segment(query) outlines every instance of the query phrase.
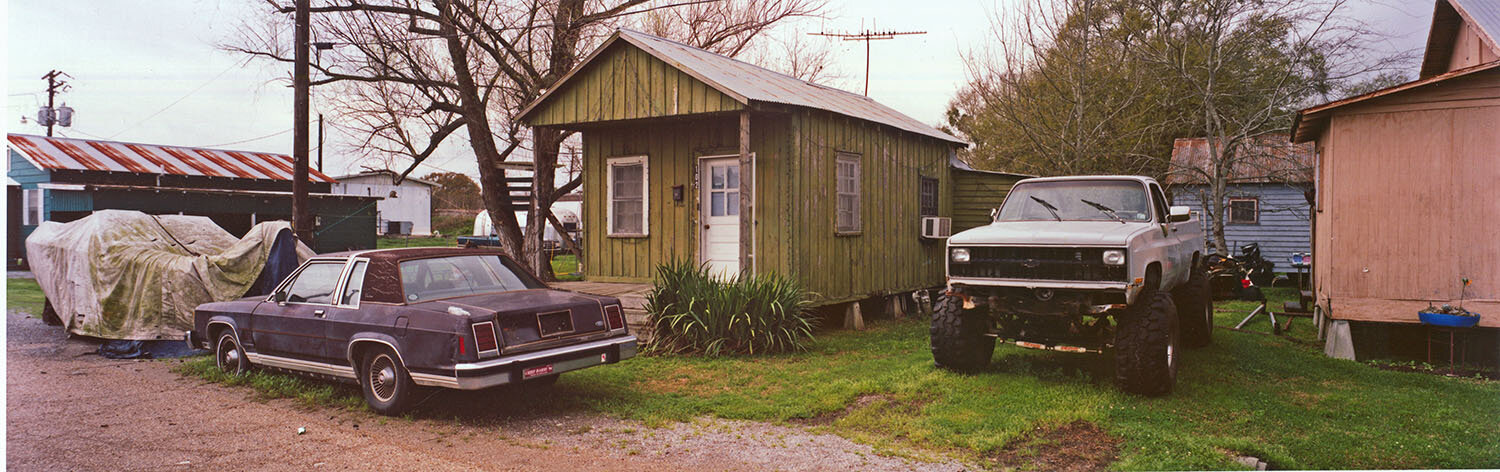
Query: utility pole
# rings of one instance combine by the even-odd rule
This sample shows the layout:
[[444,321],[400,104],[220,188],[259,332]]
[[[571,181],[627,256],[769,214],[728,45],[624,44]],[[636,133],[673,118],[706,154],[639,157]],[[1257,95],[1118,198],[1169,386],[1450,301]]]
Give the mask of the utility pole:
[[299,240],[310,246],[314,245],[313,236],[314,217],[309,213],[308,202],[309,157],[308,153],[309,95],[310,81],[309,76],[310,0],[295,0],[295,49],[293,78],[294,84],[294,108],[293,153],[294,162],[292,215],[294,231]]
[[322,113],[319,113],[318,120],[318,135],[317,140],[318,144],[317,151],[317,169],[320,173],[323,172],[323,156],[324,134],[324,117]]
[[808,35],[834,37],[839,38],[845,41],[865,41],[866,47],[865,82],[864,95],[868,96],[870,57],[870,42],[874,40],[885,40],[892,39],[896,36],[909,35],[917,35],[926,34],[926,31],[875,31],[862,29],[862,31],[855,33],[838,33],[822,32],[810,33]]
[[58,121],[56,114],[55,99],[56,94],[68,88],[67,82],[58,78],[64,76],[71,78],[71,76],[63,72],[56,70],[52,70],[41,78],[48,81],[47,92],[48,96],[47,109],[50,116],[44,123],[47,129],[47,136],[53,136],[53,127]]

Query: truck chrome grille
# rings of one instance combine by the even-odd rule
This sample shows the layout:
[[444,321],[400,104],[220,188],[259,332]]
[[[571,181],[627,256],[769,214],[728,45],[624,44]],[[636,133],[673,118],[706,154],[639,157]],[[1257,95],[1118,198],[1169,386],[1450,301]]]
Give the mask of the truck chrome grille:
[[1105,248],[1014,247],[969,247],[971,262],[963,263],[949,262],[950,277],[1026,279],[1066,281],[1092,281],[1127,282],[1126,265],[1114,266],[1103,264],[1102,259]]

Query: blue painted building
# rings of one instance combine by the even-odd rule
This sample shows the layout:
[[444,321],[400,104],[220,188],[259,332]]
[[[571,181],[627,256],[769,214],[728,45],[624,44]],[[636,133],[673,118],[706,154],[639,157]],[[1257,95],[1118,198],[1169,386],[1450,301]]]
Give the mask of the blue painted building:
[[[292,162],[289,155],[11,134],[7,135],[11,203],[8,213],[11,242],[7,250],[7,266],[15,266],[25,253],[21,243],[42,221],[71,222],[102,209],[136,210],[151,214],[181,214],[207,216],[233,235],[241,236],[259,221],[290,220]],[[312,170],[309,177],[310,208],[317,222],[314,250],[324,252],[375,247],[376,204],[380,197],[331,194],[332,178]]]
[[[1258,137],[1240,151],[1251,154],[1236,160],[1227,189],[1224,222],[1225,240],[1231,255],[1238,255],[1238,246],[1252,242],[1259,243],[1264,257],[1275,264],[1277,272],[1291,272],[1290,259],[1293,253],[1310,253],[1312,241],[1309,196],[1313,188],[1312,170],[1315,160],[1314,150],[1309,146],[1288,144],[1288,135],[1272,134]],[[1214,241],[1210,213],[1203,203],[1211,197],[1211,189],[1203,176],[1207,171],[1208,142],[1206,138],[1180,138],[1175,141],[1172,159],[1172,171],[1166,179],[1174,204],[1188,206],[1198,214],[1211,249]]]

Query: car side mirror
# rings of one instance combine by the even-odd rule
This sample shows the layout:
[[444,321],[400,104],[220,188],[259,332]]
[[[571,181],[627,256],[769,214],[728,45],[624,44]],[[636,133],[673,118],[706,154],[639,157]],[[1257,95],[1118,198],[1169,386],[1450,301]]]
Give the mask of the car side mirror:
[[283,291],[279,291],[274,293],[272,298],[274,302],[279,303],[284,303],[287,299],[287,293]]
[[1184,222],[1189,220],[1191,211],[1190,207],[1186,206],[1171,206],[1169,209],[1168,222]]

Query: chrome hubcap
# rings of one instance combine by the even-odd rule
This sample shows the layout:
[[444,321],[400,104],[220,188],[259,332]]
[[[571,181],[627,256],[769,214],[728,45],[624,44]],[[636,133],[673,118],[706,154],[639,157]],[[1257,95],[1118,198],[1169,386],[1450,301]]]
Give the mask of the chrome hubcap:
[[238,350],[228,350],[225,355],[225,360],[226,364],[237,365],[240,359],[240,355]]
[[370,388],[376,399],[382,402],[390,401],[393,397],[397,387],[395,365],[388,355],[381,354],[370,363]]
[[237,346],[231,338],[225,337],[220,342],[219,346],[218,367],[222,370],[231,373],[239,373],[241,355]]

